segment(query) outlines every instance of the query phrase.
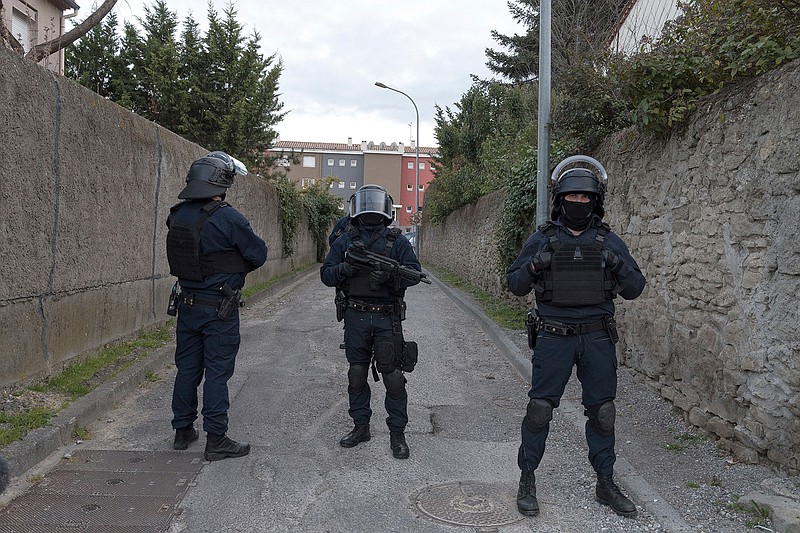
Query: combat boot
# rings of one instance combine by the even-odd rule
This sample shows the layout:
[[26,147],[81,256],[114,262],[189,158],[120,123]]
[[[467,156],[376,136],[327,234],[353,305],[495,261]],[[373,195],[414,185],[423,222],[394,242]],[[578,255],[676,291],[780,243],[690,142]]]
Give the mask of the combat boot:
[[240,443],[229,438],[225,435],[220,435],[208,433],[206,446],[204,456],[206,461],[215,461],[227,458],[234,458],[248,455],[250,451],[250,445],[247,443]]
[[340,439],[340,445],[343,447],[350,448],[355,446],[362,442],[366,442],[371,439],[369,423],[361,425],[355,424],[354,429]]
[[403,432],[390,432],[390,445],[392,452],[394,458],[402,459],[406,459],[410,456],[410,451]]
[[175,432],[175,436],[173,444],[173,449],[178,450],[186,450],[190,444],[199,439],[199,432],[192,426],[186,426],[188,427],[177,429]]
[[596,499],[599,503],[610,506],[615,513],[624,517],[633,518],[637,517],[637,511],[636,507],[621,491],[613,480],[613,476],[609,474],[601,474],[597,473]]
[[537,516],[539,513],[539,504],[536,496],[535,475],[535,471],[523,471],[521,474],[517,496],[517,506],[520,513],[527,516]]

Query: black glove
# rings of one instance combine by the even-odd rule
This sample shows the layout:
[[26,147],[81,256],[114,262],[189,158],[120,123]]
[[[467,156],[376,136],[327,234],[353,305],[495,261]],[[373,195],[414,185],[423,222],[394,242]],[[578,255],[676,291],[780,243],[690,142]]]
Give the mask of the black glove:
[[548,251],[542,250],[533,256],[529,266],[532,273],[537,273],[550,268],[552,257],[552,253]]
[[340,277],[345,278],[356,276],[358,273],[358,269],[349,263],[347,262],[342,262],[337,266],[337,271]]
[[606,269],[610,270],[614,273],[618,273],[621,269],[623,265],[616,253],[612,250],[608,248],[603,248],[601,253],[603,258]]
[[375,270],[369,273],[370,281],[375,284],[379,285],[383,284],[389,281],[390,277],[390,273],[378,270]]

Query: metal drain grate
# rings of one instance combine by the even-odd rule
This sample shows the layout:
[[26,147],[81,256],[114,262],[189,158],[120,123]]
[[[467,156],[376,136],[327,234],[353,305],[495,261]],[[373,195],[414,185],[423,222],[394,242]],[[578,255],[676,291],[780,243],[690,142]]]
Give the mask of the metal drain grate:
[[185,452],[156,452],[83,450],[64,460],[40,481],[0,511],[0,533],[41,533],[75,531],[98,533],[128,532],[132,533],[161,532],[168,526],[178,503],[202,467],[202,455]]
[[471,481],[463,481],[428,487],[418,492],[415,498],[416,507],[425,514],[434,519],[452,525],[488,527],[513,524],[524,519],[516,510],[514,496],[507,486],[503,486]]

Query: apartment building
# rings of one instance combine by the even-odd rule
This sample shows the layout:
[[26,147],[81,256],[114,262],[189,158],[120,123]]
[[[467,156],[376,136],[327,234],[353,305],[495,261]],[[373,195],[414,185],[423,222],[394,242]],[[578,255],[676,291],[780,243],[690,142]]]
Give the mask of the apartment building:
[[[330,184],[330,193],[341,198],[343,209],[354,192],[365,184],[376,184],[384,187],[394,200],[393,208],[394,224],[407,232],[413,229],[412,218],[417,206],[417,177],[416,170],[417,150],[415,145],[406,146],[402,143],[379,143],[363,141],[358,144],[353,144],[352,137],[345,143],[334,143],[291,141],[278,141],[269,154],[278,157],[289,178],[302,188],[328,177],[336,179]],[[419,212],[424,209],[424,193],[433,178],[432,164],[438,148],[428,147],[419,147]]]
[[[76,16],[80,6],[72,0],[3,0],[2,5],[3,22],[13,38],[20,44],[26,53],[38,44],[50,41],[64,34],[66,19]],[[64,53],[63,48],[44,59],[39,63],[57,74],[63,74],[64,66]],[[65,10],[71,10],[71,13],[65,15]]]
[[638,53],[643,44],[646,52],[649,47],[643,40],[646,38],[650,41],[657,39],[663,30],[665,23],[678,17],[682,13],[679,0],[628,0],[623,9],[606,43],[607,47],[613,52],[629,56]]

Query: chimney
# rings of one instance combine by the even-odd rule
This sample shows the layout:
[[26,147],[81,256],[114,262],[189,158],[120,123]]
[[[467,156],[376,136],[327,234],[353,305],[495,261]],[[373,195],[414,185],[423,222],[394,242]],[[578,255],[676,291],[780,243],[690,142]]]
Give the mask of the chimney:
[[410,145],[411,148],[414,149],[416,148],[416,141],[412,139]]
[[352,146],[353,142],[352,144],[352,137],[348,137],[347,140],[347,144],[348,146]]

